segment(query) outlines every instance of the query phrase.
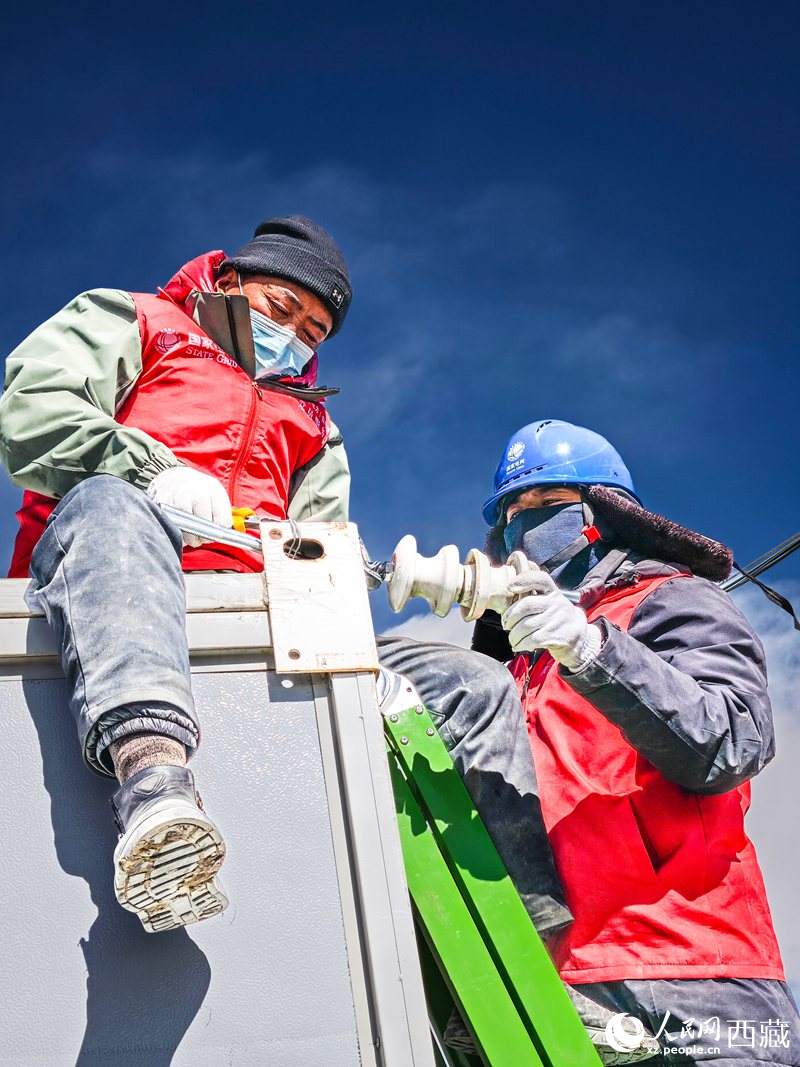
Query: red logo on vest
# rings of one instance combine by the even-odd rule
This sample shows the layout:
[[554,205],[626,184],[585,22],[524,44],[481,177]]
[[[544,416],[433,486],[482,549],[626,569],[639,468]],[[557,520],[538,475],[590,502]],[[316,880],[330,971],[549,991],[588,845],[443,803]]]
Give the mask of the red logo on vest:
[[165,354],[180,344],[182,339],[180,335],[174,331],[168,329],[160,331],[154,340],[154,346],[161,354]]

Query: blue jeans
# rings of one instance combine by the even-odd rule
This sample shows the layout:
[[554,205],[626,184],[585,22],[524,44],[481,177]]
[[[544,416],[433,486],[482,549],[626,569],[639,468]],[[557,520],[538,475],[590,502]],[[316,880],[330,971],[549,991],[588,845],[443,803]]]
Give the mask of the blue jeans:
[[114,776],[108,747],[111,742],[139,732],[162,733],[183,743],[190,755],[199,743],[200,733],[191,693],[188,650],[185,628],[185,590],[181,572],[182,534],[144,493],[117,477],[97,475],[77,485],[57,504],[34,551],[30,569],[36,588],[29,596],[29,603],[42,609],[56,636],[83,755],[88,767],[100,774]]

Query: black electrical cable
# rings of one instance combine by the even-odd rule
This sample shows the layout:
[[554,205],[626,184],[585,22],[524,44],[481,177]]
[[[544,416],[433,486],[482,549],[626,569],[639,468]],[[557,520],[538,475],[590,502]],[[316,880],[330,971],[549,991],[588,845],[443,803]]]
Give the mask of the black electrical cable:
[[750,575],[758,575],[780,562],[800,547],[800,531],[782,543],[753,561],[744,568],[740,568],[734,561],[734,567],[740,571],[740,575],[731,577],[721,584],[723,589],[729,592],[750,580]]
[[773,589],[761,582],[757,576],[783,560],[800,547],[800,531],[793,536],[744,567],[734,561],[733,566],[739,572],[738,576],[731,577],[721,583],[721,588],[729,592],[749,581],[758,586],[769,600],[791,615],[796,630],[800,631],[800,622],[789,600]]

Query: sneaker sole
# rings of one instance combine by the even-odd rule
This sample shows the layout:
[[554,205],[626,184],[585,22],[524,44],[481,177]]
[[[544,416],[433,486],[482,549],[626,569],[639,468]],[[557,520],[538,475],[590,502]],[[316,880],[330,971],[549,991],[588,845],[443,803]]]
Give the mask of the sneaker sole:
[[478,1052],[476,1045],[461,1016],[454,1008],[442,1034],[442,1043],[452,1050],[476,1056]]
[[[647,1061],[660,1053],[661,1049],[657,1041],[653,1038],[645,1037],[640,1048],[622,1052],[614,1049],[605,1043],[605,1029],[586,1027],[590,1039],[602,1063],[608,1067],[621,1067]],[[479,1055],[475,1044],[460,1016],[453,1020],[452,1016],[445,1029],[442,1039],[444,1044],[455,1051],[473,1055]]]
[[595,1045],[595,1049],[604,1067],[626,1067],[630,1065],[645,1062],[660,1054],[660,1048],[656,1050],[641,1049],[628,1052],[619,1052],[611,1049],[607,1046],[599,1046]]
[[135,841],[126,844],[124,837],[115,853],[115,893],[121,906],[137,914],[146,930],[153,933],[174,929],[221,914],[229,903],[215,876],[224,861],[225,847],[221,835],[213,824],[190,817],[167,818],[162,812],[144,820],[135,832]]
[[651,1037],[644,1036],[641,1044],[637,1049],[622,1051],[616,1050],[606,1043],[605,1030],[593,1027],[587,1025],[586,1030],[604,1067],[622,1067],[647,1061],[660,1054],[661,1048],[657,1040]]

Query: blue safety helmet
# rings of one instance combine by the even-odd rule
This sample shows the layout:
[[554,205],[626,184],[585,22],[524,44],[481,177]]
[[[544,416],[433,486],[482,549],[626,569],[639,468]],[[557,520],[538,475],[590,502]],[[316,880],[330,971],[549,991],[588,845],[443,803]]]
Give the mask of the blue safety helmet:
[[483,517],[490,526],[495,526],[499,519],[499,503],[508,494],[543,484],[599,484],[623,489],[641,503],[628,470],[619,454],[605,438],[591,430],[558,420],[543,420],[526,425],[509,439],[495,474],[493,493],[482,508]]

